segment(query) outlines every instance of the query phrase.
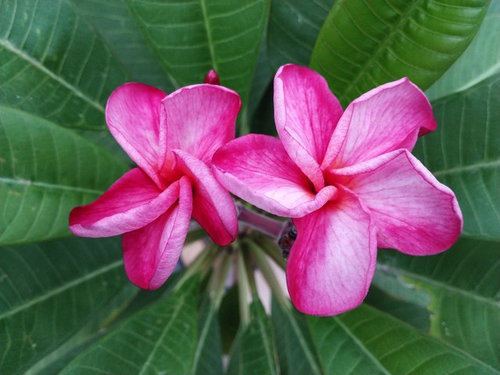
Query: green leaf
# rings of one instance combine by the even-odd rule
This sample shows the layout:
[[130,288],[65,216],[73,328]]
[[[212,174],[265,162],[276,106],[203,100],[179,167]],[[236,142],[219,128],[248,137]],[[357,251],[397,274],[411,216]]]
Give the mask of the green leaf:
[[[244,134],[247,130],[253,130],[253,122],[256,111],[260,112],[261,106],[260,108],[261,103],[267,104],[266,98],[263,98],[270,85],[274,73],[269,65],[269,59],[268,54],[267,45],[264,41],[261,45],[259,55],[257,61],[251,88],[248,99],[248,105],[244,109],[242,123],[243,121],[242,128],[240,132]],[[264,35],[264,40],[266,39],[266,35]]]
[[[382,272],[376,273],[368,294],[364,302],[397,318],[405,322],[422,331],[429,332],[430,328],[430,322],[431,312],[426,309],[425,305],[419,305],[411,298],[418,294],[417,300],[421,295],[425,296],[427,301],[430,301],[430,297],[423,291],[416,292],[405,283],[401,283],[395,280],[396,276],[382,274]],[[399,289],[395,292],[402,292],[402,296],[395,294],[394,289]],[[378,287],[381,283],[385,287]]]
[[473,41],[467,49],[445,74],[426,91],[427,96],[433,100],[456,92],[463,91],[490,76],[500,72],[500,49],[496,46],[500,45],[500,7],[497,1],[492,3],[476,36]]
[[361,0],[339,0],[335,4],[325,22],[314,48],[311,60],[311,67],[323,75],[344,106],[363,93],[380,84],[406,76],[423,89],[427,88],[440,77],[468,46],[478,29],[489,5],[489,0],[465,0],[457,4],[456,0],[417,0],[413,1],[377,0],[373,1]]
[[439,126],[436,131],[420,139],[414,151],[415,155],[428,167],[439,180],[451,188],[456,195],[464,216],[464,235],[487,239],[500,239],[500,195],[497,190],[500,185],[500,133],[497,128],[500,123],[500,73],[497,74],[475,85],[469,89],[440,99],[432,103]]
[[277,357],[275,351],[269,318],[257,297],[251,304],[250,308],[251,322],[246,326],[242,325],[231,351],[227,374],[250,375],[277,374],[277,368],[276,363]]
[[126,166],[117,159],[74,133],[33,115],[14,109],[0,106],[0,199],[2,206],[0,213],[0,244],[22,243],[42,240],[69,235],[68,224],[68,215],[71,209],[77,206],[88,203],[96,198],[126,171]]
[[61,375],[98,373],[128,375],[127,374],[139,375],[148,374],[185,374],[190,372],[196,348],[197,326],[197,318],[196,309],[199,279],[195,276],[167,298],[161,300],[123,322],[124,323],[96,342],[61,371]]
[[[0,247],[0,335],[1,339],[0,352],[0,367],[5,374],[19,374],[56,351],[73,335],[86,325],[92,323],[98,316],[102,321],[105,317],[115,314],[116,305],[110,305],[110,301],[125,288],[130,285],[125,276],[121,258],[120,241],[116,239],[96,240],[75,238],[62,241],[57,241],[14,247]],[[90,330],[95,334],[100,326]],[[105,315],[99,315],[106,311]]]
[[[65,341],[55,350],[42,358],[25,372],[25,375],[51,375],[57,373],[73,359],[77,355],[90,345],[93,341],[104,333],[123,313],[128,307],[131,302],[136,297],[138,290],[132,283],[126,282],[121,290],[104,304],[101,309],[93,314],[88,323],[82,325],[82,328],[75,334]],[[52,315],[45,318],[52,319]]]
[[313,48],[321,28],[335,1],[336,0],[317,0],[313,1],[293,0],[274,0],[272,4],[268,30],[268,36],[267,41],[269,57],[272,68],[275,72],[282,64],[293,63],[301,65],[308,65],[310,60]]
[[127,3],[144,35],[145,40],[157,55],[165,68],[174,78],[178,86],[201,82],[209,69],[215,69],[220,76],[221,84],[237,91],[245,103],[250,89],[269,8],[269,0],[247,0],[241,1],[223,0],[186,2],[178,1],[168,1],[158,2],[139,0],[128,0]]
[[220,332],[222,341],[222,349],[224,353],[228,353],[231,349],[231,346],[237,336],[241,321],[240,318],[240,313],[238,304],[239,300],[238,287],[235,285],[227,290],[219,306],[218,319],[218,324],[220,328]]
[[26,0],[0,2],[0,93],[1,103],[38,115],[62,126],[74,128],[97,129],[104,129],[104,104],[111,91],[127,80],[128,75],[99,34],[78,15],[67,0],[36,1]]
[[108,0],[104,2],[99,0],[71,0],[74,6],[78,8],[81,15],[100,32],[107,42],[109,47],[120,60],[130,73],[133,80],[160,88],[167,92],[173,92],[176,88],[168,74],[163,68],[160,62],[146,44],[143,37],[134,21],[130,12],[123,0]]
[[[378,273],[394,277],[394,282],[403,285],[407,289],[415,289],[426,293],[430,298],[428,302],[420,301],[431,313],[431,333],[443,340],[463,349],[480,360],[500,370],[500,250],[499,243],[479,240],[461,239],[451,250],[432,257],[412,257],[396,252],[385,250],[380,252]],[[403,299],[407,299],[409,295],[402,295]]]
[[308,321],[312,337],[317,349],[325,374],[394,374],[398,375],[409,374],[437,374],[441,375],[454,374],[500,374],[494,369],[463,352],[447,344],[427,335],[400,321],[365,304],[356,309],[336,317],[328,318],[309,317]]
[[215,304],[210,298],[206,297],[203,301],[199,315],[198,322],[198,341],[195,356],[193,361],[192,374],[205,375],[219,375],[223,373],[222,354],[222,349],[220,331],[217,316],[217,308]]
[[317,358],[304,317],[290,308],[282,307],[273,297],[272,304],[272,324],[275,335],[278,355],[280,360],[280,373],[288,375],[317,374],[322,374]]
[[[306,2],[299,0],[276,0],[272,2],[267,31],[262,44],[249,99],[245,121],[250,122],[250,129],[258,133],[275,134],[274,120],[272,114],[272,88],[271,81],[277,69],[282,65],[289,63],[294,63],[302,65],[308,65],[314,44],[321,27],[332,5],[335,0],[318,0]],[[270,114],[270,116],[263,116],[263,113]]]

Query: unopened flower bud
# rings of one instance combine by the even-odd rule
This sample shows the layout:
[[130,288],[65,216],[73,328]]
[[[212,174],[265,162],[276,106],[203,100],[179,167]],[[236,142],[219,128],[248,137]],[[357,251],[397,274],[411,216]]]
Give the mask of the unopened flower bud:
[[204,83],[212,84],[215,85],[219,85],[220,83],[219,77],[216,71],[212,69],[208,71],[204,79]]

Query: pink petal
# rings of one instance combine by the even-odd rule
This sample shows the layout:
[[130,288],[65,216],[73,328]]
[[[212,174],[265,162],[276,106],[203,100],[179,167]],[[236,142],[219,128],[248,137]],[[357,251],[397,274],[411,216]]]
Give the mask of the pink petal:
[[313,185],[290,158],[279,140],[269,136],[251,134],[238,138],[219,149],[213,157],[213,162],[218,180],[234,194],[258,207],[276,215],[288,217],[300,217],[318,209],[336,194],[336,189],[332,186],[325,187],[315,194]]
[[157,175],[163,164],[165,156],[165,142],[160,140],[165,139],[164,129],[160,129],[160,117],[161,101],[166,95],[163,91],[147,85],[138,83],[126,83],[115,90],[108,99],[106,110],[106,121],[113,136],[134,162],[140,167],[156,182],[158,186],[162,186]]
[[166,212],[153,222],[140,229],[126,233],[122,237],[125,270],[130,280],[139,287],[145,289],[155,289],[160,287],[172,273],[177,263],[188,231],[192,209],[192,197],[190,182],[184,177],[179,180],[180,191],[179,200],[173,205]]
[[378,231],[378,246],[394,248],[411,255],[426,255],[433,254],[446,250],[455,242],[462,230],[462,216],[455,195],[449,188],[438,182],[434,176],[412,155],[407,150],[404,149],[385,154],[364,163],[338,170],[331,171],[336,175],[332,179],[343,179],[342,183],[346,185],[357,194],[361,201],[368,207]]
[[313,182],[317,190],[321,189],[324,185],[323,178],[319,165],[323,160],[330,140],[337,123],[342,114],[342,107],[330,90],[327,83],[323,77],[309,68],[289,64],[281,67],[276,74],[274,81],[274,98],[275,120],[278,133],[288,154],[301,169]]
[[162,103],[167,129],[167,146],[169,150],[180,149],[209,164],[214,153],[218,148],[235,137],[235,122],[241,105],[241,101],[237,93],[224,87],[210,84],[200,84],[181,88],[165,98]]
[[173,150],[177,163],[176,169],[186,175],[190,180],[193,187],[193,216],[207,232],[214,242],[220,245],[224,246],[234,241],[238,232],[238,223],[235,205],[232,198],[225,188],[222,187],[213,174],[210,168],[196,158],[181,150]]
[[74,208],[71,212],[69,218],[70,229],[75,235],[89,237],[101,237],[114,236],[140,228],[152,222],[162,214],[177,200],[179,192],[178,182],[174,182],[164,191],[159,190],[153,181],[138,167],[126,173],[109,188],[104,194],[91,204]]
[[365,209],[355,195],[347,191],[341,191],[337,200],[328,203],[320,209],[302,218],[293,220],[297,230],[297,238],[291,250],[286,272],[288,289],[293,303],[297,309],[307,314],[328,316],[342,313],[356,307],[361,304],[367,293],[375,270],[377,249],[376,244],[376,233],[371,221],[369,212]]
[[342,116],[334,133],[322,164],[323,169],[329,167],[343,167],[352,165],[398,149],[405,148],[411,151],[415,144],[418,134],[434,130],[436,126],[431,107],[423,92],[406,78],[382,85],[364,94],[350,104]]

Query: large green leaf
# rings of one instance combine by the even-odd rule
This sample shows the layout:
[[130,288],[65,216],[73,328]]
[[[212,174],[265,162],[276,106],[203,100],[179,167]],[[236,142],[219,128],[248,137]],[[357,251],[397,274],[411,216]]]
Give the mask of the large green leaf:
[[190,372],[196,348],[197,326],[197,317],[196,308],[199,280],[195,276],[167,298],[161,299],[154,304],[129,318],[122,324],[91,346],[87,350],[72,361],[60,374],[67,375],[97,373],[130,375],[159,374],[186,374]]
[[[282,65],[289,63],[308,65],[313,47],[317,36],[334,0],[316,0],[307,2],[300,0],[274,0],[272,3],[268,26],[257,64],[245,120],[250,123],[250,129],[257,133],[275,134],[272,106],[272,87],[270,83],[277,69]],[[258,110],[255,117],[253,113]]]
[[451,64],[456,60],[469,44],[477,31],[489,5],[489,0],[465,0],[457,4],[456,0],[417,0],[413,1],[379,0],[339,0],[335,4],[325,22],[314,48],[311,60],[311,67],[324,75],[333,91],[344,105],[377,85],[406,76],[423,89],[427,88],[442,75]]
[[275,335],[277,350],[280,361],[280,373],[284,375],[323,374],[318,362],[305,320],[305,318],[295,311],[288,307],[282,306],[273,298],[272,305],[272,324]]
[[316,0],[312,1],[294,0],[274,0],[272,3],[268,30],[267,45],[270,62],[273,70],[277,70],[282,64],[293,63],[308,66],[315,42],[322,26],[335,0]]
[[255,298],[250,307],[250,311],[251,321],[246,325],[242,325],[241,327],[230,354],[230,359],[227,372],[228,375],[259,375],[264,374],[269,375],[273,375],[277,374],[277,358],[274,345],[269,318],[266,313],[260,301]]
[[[406,322],[422,331],[429,332],[430,326],[430,317],[431,313],[426,309],[426,305],[418,305],[411,297],[418,295],[417,299],[420,299],[420,296],[425,296],[426,300],[430,301],[430,297],[423,291],[416,293],[413,289],[409,288],[407,284],[403,284],[396,281],[394,276],[389,276],[380,272],[376,273],[364,302],[391,315],[396,318]],[[393,293],[395,288],[398,292],[402,292],[402,296]],[[382,284],[387,289],[377,287]],[[406,299],[408,290],[410,295]]]
[[126,166],[117,159],[74,133],[33,115],[14,109],[0,106],[0,200],[2,204],[0,212],[0,244],[19,243],[42,240],[68,235],[68,214],[73,207],[88,203],[97,197],[125,172]]
[[170,92],[176,89],[171,79],[151,50],[147,46],[141,34],[134,21],[125,1],[121,0],[108,0],[104,2],[99,0],[71,0],[76,7],[79,8],[80,14],[100,32],[108,43],[109,47],[126,67],[135,81],[145,83],[162,89],[165,91]]
[[[117,294],[113,296],[97,311],[92,315],[87,323],[82,325],[78,331],[56,349],[49,354],[43,357],[26,371],[24,375],[52,375],[59,372],[65,366],[77,355],[80,353],[94,341],[110,328],[121,315],[127,310],[129,305],[136,297],[138,293],[138,289],[131,283],[125,282],[123,287]],[[43,317],[45,319],[53,319],[49,312],[49,316]]]
[[500,73],[497,74],[475,85],[469,89],[437,100],[432,103],[439,126],[438,130],[421,138],[413,152],[430,169],[437,178],[451,188],[456,194],[464,216],[464,234],[475,237],[500,239],[500,196],[499,192],[500,180],[500,132],[498,131],[500,122]]
[[393,284],[398,284],[407,289],[414,289],[426,293],[429,298],[425,300],[413,298],[406,293],[398,293],[393,287],[391,292],[424,306],[431,312],[431,333],[443,340],[463,349],[480,360],[500,370],[500,247],[498,242],[465,239],[461,239],[452,249],[442,254],[430,257],[412,257],[396,252],[385,250],[380,252],[378,273],[393,277]]
[[[123,270],[119,240],[113,239],[96,241],[96,240],[74,238],[62,241],[57,241],[14,247],[0,247],[0,367],[2,374],[16,374],[21,373],[59,349],[63,343],[79,330],[98,316],[121,290],[129,286]],[[94,333],[100,328],[95,326]]]
[[217,316],[217,305],[208,297],[203,300],[199,315],[198,336],[197,346],[192,368],[192,375],[219,375],[223,373],[222,354],[222,349],[220,331]]
[[269,0],[253,0],[235,1],[231,0],[171,1],[158,2],[139,0],[127,0],[128,5],[144,34],[145,40],[155,52],[166,69],[174,78],[178,86],[201,82],[208,69],[215,69],[218,73],[222,84],[236,90],[245,102],[250,89],[269,8]]
[[484,79],[496,73],[500,72],[500,44],[500,2],[493,1],[475,38],[471,44],[463,54],[441,78],[426,91],[427,96],[431,99],[436,99],[456,92],[463,91]]
[[408,374],[463,375],[500,374],[496,370],[463,352],[447,344],[427,335],[404,323],[386,314],[366,305],[362,305],[356,309],[336,317],[328,318],[309,317],[308,320],[312,337],[316,346],[320,359],[325,374],[390,374],[401,375]]
[[18,0],[18,1],[0,1],[0,96],[1,104],[6,104],[38,115],[65,127],[92,129],[104,129],[104,104],[111,91],[117,86],[127,80],[127,73],[108,47],[100,35],[77,14],[67,0]]
[[[267,45],[264,41],[261,45],[259,55],[257,61],[251,88],[248,99],[248,105],[244,108],[242,126],[244,131],[242,133],[249,130],[253,130],[253,118],[256,111],[260,111],[261,105],[267,105],[267,100],[263,98],[269,88],[270,83],[274,73],[269,65],[269,59],[268,54]],[[264,34],[264,40],[266,37]]]

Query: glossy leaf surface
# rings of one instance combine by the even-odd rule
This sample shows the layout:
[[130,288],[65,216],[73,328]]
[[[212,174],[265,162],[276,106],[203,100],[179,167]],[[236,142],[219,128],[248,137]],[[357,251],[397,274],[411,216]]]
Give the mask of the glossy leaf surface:
[[108,0],[104,2],[97,0],[89,0],[83,1],[75,0],[71,0],[74,5],[78,8],[80,14],[101,33],[112,51],[119,59],[127,69],[134,81],[151,85],[162,89],[166,92],[173,92],[176,88],[173,82],[167,71],[164,70],[160,62],[151,49],[147,45],[137,26],[125,1],[121,0]]
[[289,375],[314,374],[323,374],[312,344],[305,318],[291,308],[286,308],[282,306],[275,300],[273,300],[272,309],[272,323],[276,342],[277,352],[279,356],[281,372]]
[[277,70],[282,64],[293,63],[301,65],[308,65],[310,60],[313,48],[321,28],[335,0],[317,0],[313,1],[291,0],[275,0],[272,4],[268,30],[267,43],[270,61],[273,71]]
[[174,78],[176,86],[181,86],[201,82],[208,70],[215,69],[219,74],[221,84],[236,90],[245,102],[250,89],[262,37],[264,32],[266,16],[269,9],[269,0],[259,0],[231,1],[226,0],[186,2],[172,1],[156,2],[137,0],[128,0],[127,3],[144,35],[145,40],[159,58],[164,67]]
[[98,240],[77,238],[15,247],[0,247],[0,254],[0,367],[5,374],[20,374],[55,351],[74,334],[99,315],[113,298],[129,285],[124,272],[121,258],[120,241],[114,239]]
[[[409,257],[397,252],[385,250],[381,251],[379,259],[379,273],[394,277],[393,282],[407,289],[414,289],[428,297],[420,300],[419,304],[427,308],[430,312],[431,334],[469,353],[476,358],[500,370],[500,302],[498,297],[500,292],[500,248],[496,242],[466,239],[461,239],[450,251],[431,257]],[[392,293],[399,294],[404,301],[412,298],[407,295],[402,295],[393,289]]]
[[375,86],[406,76],[420,87],[426,89],[443,74],[446,70],[460,55],[472,40],[477,31],[489,5],[489,0],[466,0],[457,5],[455,0],[438,1],[434,0],[399,1],[338,0],[327,18],[316,42],[311,59],[311,67],[321,73],[328,81],[331,88],[344,106],[354,99]]
[[433,173],[439,180],[451,188],[455,192],[464,216],[464,235],[487,239],[500,239],[500,196],[498,187],[500,186],[500,133],[497,128],[500,123],[500,73],[488,78],[468,89],[436,100],[432,104],[439,125],[436,131],[421,138],[413,152]]
[[68,217],[70,210],[76,206],[88,203],[95,199],[126,171],[126,166],[116,158],[76,134],[38,117],[15,109],[0,106],[0,199],[2,203],[0,211],[0,244],[22,243],[50,239],[70,234],[68,227]]
[[199,283],[195,277],[189,281],[179,290],[129,318],[107,335],[95,343],[88,349],[69,364],[60,374],[73,374],[104,373],[111,374],[180,374],[188,373],[193,360],[196,346],[197,327],[196,318],[196,303]]
[[202,304],[199,310],[198,325],[198,335],[197,346],[193,362],[192,373],[199,375],[217,375],[223,373],[222,353],[220,329],[217,317],[217,309],[214,303],[208,297]]
[[227,373],[229,375],[238,374],[236,375],[265,374],[273,375],[277,373],[276,353],[269,319],[260,301],[256,300],[250,305],[250,312],[251,320],[246,326],[242,325],[231,350],[229,363]]
[[493,368],[448,345],[422,333],[382,312],[363,304],[358,308],[342,315],[328,319],[311,317],[308,319],[312,336],[318,351],[321,363],[326,374],[421,374],[499,374]]
[[37,1],[0,1],[0,93],[1,103],[38,115],[65,127],[87,129],[105,129],[104,108],[108,96],[117,86],[127,80],[128,75],[101,36],[78,14],[67,0]]
[[426,95],[432,100],[468,89],[481,81],[499,72],[500,72],[500,49],[495,47],[500,44],[500,2],[493,0],[476,36],[468,48],[445,74],[426,91]]

